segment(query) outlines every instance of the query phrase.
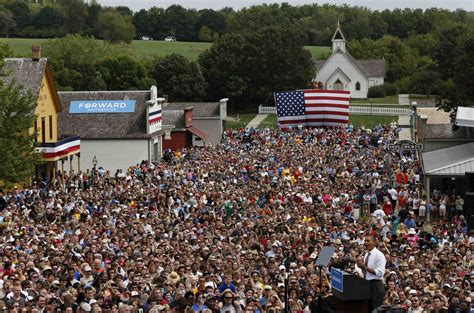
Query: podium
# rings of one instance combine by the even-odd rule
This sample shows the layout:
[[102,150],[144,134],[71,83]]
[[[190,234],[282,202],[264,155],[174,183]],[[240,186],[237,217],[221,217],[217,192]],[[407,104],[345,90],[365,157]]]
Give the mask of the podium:
[[331,268],[331,287],[333,295],[338,299],[338,308],[342,311],[348,313],[356,313],[369,312],[370,290],[370,282],[356,275],[334,268]]

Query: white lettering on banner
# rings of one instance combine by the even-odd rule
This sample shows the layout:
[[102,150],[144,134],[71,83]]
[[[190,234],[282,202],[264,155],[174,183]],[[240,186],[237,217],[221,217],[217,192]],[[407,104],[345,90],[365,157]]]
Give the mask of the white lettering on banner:
[[91,109],[123,109],[127,107],[127,104],[123,102],[99,102],[85,103],[81,102],[78,107],[80,108]]

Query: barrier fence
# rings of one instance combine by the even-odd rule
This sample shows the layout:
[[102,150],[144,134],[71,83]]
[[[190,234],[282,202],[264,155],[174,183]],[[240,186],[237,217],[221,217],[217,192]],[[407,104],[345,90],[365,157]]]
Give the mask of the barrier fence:
[[[413,111],[408,108],[385,107],[375,106],[361,106],[349,106],[349,114],[360,115],[384,115],[386,116],[413,115]],[[259,114],[276,114],[276,107],[259,106]]]

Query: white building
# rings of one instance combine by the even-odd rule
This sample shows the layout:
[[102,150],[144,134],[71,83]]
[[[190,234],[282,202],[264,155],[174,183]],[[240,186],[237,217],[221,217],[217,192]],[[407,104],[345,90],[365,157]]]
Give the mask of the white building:
[[162,155],[162,142],[164,131],[162,125],[162,111],[160,100],[156,94],[156,87],[153,86],[150,90],[140,91],[89,91],[57,92],[63,109],[58,118],[58,130],[60,135],[75,134],[81,136],[81,169],[93,169],[93,160],[95,155],[97,162],[97,168],[102,167],[114,174],[117,169],[127,170],[129,166],[139,164],[142,160],[159,161]]
[[319,88],[331,90],[346,90],[351,92],[351,98],[367,98],[368,89],[372,86],[384,84],[385,68],[385,59],[371,60],[357,60],[352,57],[346,49],[346,41],[338,23],[338,26],[332,38],[332,53],[328,59],[316,62],[316,76],[313,81],[321,86]]

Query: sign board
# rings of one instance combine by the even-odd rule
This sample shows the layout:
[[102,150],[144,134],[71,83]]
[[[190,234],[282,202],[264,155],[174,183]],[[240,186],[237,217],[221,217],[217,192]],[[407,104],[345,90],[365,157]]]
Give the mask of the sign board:
[[423,149],[423,145],[422,144],[418,144],[410,140],[402,140],[400,141],[399,141],[394,144],[389,144],[388,148],[389,148],[390,151],[395,151],[406,150],[404,151],[411,150],[421,150]]
[[341,292],[343,292],[343,272],[340,270],[335,268],[331,268],[331,287]]
[[71,101],[69,111],[69,113],[76,114],[83,114],[106,113],[132,113],[135,111],[135,107],[136,101],[134,100],[94,100],[90,101]]
[[158,98],[158,94],[156,86],[152,86],[150,89],[150,100],[147,101],[147,134],[152,134],[162,130],[162,103],[166,100],[163,98]]

